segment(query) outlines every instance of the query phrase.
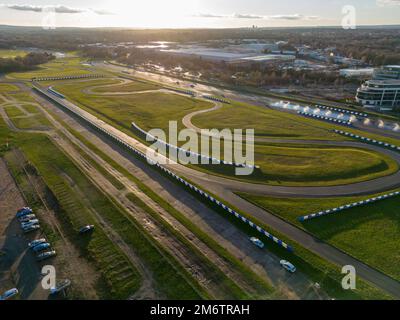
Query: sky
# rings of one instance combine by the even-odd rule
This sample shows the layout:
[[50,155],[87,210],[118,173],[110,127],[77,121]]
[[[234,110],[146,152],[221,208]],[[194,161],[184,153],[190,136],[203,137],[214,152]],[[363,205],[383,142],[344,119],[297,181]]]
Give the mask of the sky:
[[400,24],[400,0],[249,0],[124,0],[46,0],[10,1],[2,3],[0,0],[0,25],[6,25],[68,27],[118,27],[141,28],[230,28],[255,26],[260,27],[328,26],[339,26],[350,17],[356,25],[387,25]]

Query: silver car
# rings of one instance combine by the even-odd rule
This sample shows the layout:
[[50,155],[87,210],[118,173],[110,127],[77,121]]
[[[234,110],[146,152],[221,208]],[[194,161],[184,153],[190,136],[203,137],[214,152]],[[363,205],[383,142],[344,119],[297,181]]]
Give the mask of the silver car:
[[56,255],[56,251],[54,250],[50,251],[48,251],[38,254],[36,258],[37,258],[38,261],[41,261],[55,256]]
[[39,238],[41,239],[37,239],[32,241],[28,243],[28,247],[31,248],[32,248],[42,243],[44,243],[48,241],[44,238]]

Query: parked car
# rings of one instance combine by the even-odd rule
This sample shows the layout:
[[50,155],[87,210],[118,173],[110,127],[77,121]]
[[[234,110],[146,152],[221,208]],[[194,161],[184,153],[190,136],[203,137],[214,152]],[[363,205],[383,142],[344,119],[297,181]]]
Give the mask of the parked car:
[[26,233],[27,233],[40,229],[40,225],[39,224],[36,224],[26,227],[23,228],[23,232]]
[[16,215],[17,217],[18,218],[26,215],[34,213],[32,212],[34,211],[30,208],[28,207],[24,207],[18,210]]
[[90,232],[94,230],[94,225],[87,225],[83,227],[79,230],[80,235],[81,234],[84,234]]
[[264,243],[262,241],[255,237],[251,237],[250,240],[253,244],[262,249],[263,247],[264,249]]
[[18,217],[19,222],[27,222],[27,221],[35,219],[37,217],[33,214],[28,214],[24,216],[23,216],[19,218]]
[[22,222],[21,224],[21,228],[25,228],[36,224],[39,224],[39,220],[37,219],[31,219],[33,220],[29,220],[25,222]]
[[64,290],[71,285],[71,281],[67,279],[56,284],[56,286],[50,289],[50,294],[53,295],[54,295]]
[[38,261],[41,261],[55,256],[56,255],[56,251],[54,250],[50,251],[48,251],[38,254],[36,258],[37,258]]
[[49,249],[50,247],[50,243],[44,242],[46,243],[43,243],[39,244],[32,248],[32,250],[36,253],[37,253],[46,249]]
[[18,294],[19,293],[18,289],[14,288],[9,290],[8,290],[4,293],[1,295],[0,296],[0,300],[8,300],[12,298]]
[[29,248],[32,248],[42,243],[44,243],[48,241],[44,238],[39,238],[41,239],[38,239],[31,241],[28,245]]
[[283,268],[292,273],[294,273],[296,271],[296,267],[292,264],[289,262],[285,260],[281,260],[280,263]]

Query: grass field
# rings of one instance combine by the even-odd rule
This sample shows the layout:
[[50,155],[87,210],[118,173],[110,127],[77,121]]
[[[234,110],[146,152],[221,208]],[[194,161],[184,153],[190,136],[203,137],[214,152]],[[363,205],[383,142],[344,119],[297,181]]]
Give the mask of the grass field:
[[[137,80],[130,83],[113,86],[108,86],[102,87],[100,86],[92,90],[94,93],[99,92],[97,93],[112,92],[133,92],[149,90],[156,90],[161,88],[161,87],[151,83],[143,81]],[[116,84],[120,81],[115,81],[115,85]]]
[[3,93],[9,92],[12,91],[19,91],[19,88],[16,86],[12,84],[4,83],[0,83],[0,94]]
[[310,232],[319,238],[345,251],[359,259],[400,281],[400,254],[400,213],[398,209],[400,205],[400,197],[396,197],[360,207],[353,208],[339,213],[303,222],[299,222],[297,218],[302,215],[313,213],[372,197],[373,195],[361,197],[328,198],[314,199],[295,199],[268,197],[244,194],[239,194],[244,198],[274,214]]
[[218,129],[231,128],[254,129],[256,136],[272,138],[305,139],[309,140],[313,139],[318,140],[345,140],[316,122],[296,115],[282,112],[265,107],[253,106],[249,104],[236,102],[233,102],[229,105],[224,104],[223,107],[217,110],[194,116],[191,123],[200,128],[214,128]]
[[85,60],[81,58],[77,57],[67,57],[53,60],[45,64],[41,65],[35,70],[28,72],[16,72],[8,74],[6,78],[24,80],[29,80],[34,77],[56,76],[79,75],[96,73],[91,66],[87,66],[82,64]]
[[0,58],[14,58],[18,56],[22,57],[26,55],[27,53],[26,51],[20,50],[16,50],[0,49]]
[[149,130],[155,128],[168,129],[168,121],[174,120],[178,121],[178,130],[183,128],[181,120],[185,115],[194,111],[211,108],[213,104],[174,94],[158,93],[146,93],[135,95],[104,97],[106,96],[87,95],[82,92],[82,88],[94,86],[102,83],[102,80],[79,83],[56,85],[54,88],[62,93],[88,111],[96,114],[112,124],[124,129],[128,134],[132,134],[131,127],[131,122],[134,121],[144,129]]
[[40,130],[47,129],[51,127],[50,121],[46,118],[44,114],[40,113],[38,109],[31,105],[23,106],[23,108],[29,112],[30,109],[36,111],[31,115],[27,116],[18,108],[13,106],[9,106],[5,108],[7,114],[17,128],[24,130],[25,129],[33,129]]

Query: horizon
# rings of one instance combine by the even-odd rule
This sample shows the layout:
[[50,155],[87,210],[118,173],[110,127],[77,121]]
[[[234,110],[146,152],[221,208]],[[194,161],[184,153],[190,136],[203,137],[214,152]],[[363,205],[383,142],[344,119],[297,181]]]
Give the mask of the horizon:
[[340,26],[349,10],[353,10],[355,26],[377,25],[375,26],[400,24],[400,0],[339,0],[328,3],[321,3],[316,0],[303,1],[283,0],[278,3],[272,1],[252,0],[231,2],[227,0],[212,1],[208,0],[196,0],[192,1],[172,0],[167,2],[159,0],[149,0],[137,3],[118,0],[112,1],[107,0],[99,1],[90,0],[83,3],[76,0],[66,0],[54,1],[36,0],[27,4],[23,1],[12,1],[6,4],[0,2],[0,24],[14,26],[42,26],[50,19],[55,27],[102,28],[161,29],[205,29],[246,28],[254,26],[262,28],[311,27],[329,27]]

